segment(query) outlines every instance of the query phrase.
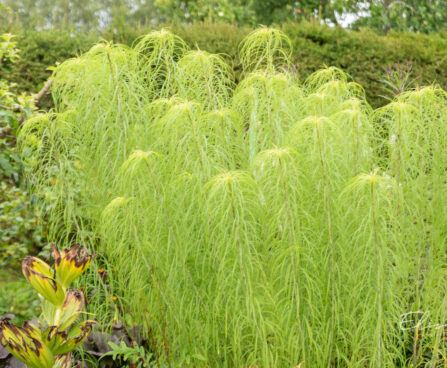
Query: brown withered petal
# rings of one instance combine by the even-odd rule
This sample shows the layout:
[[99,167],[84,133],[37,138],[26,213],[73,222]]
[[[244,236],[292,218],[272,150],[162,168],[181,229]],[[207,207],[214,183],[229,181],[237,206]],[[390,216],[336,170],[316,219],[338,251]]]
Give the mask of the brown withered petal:
[[54,244],[52,245],[56,266],[60,265],[62,258],[69,262],[75,261],[75,266],[79,268],[85,265],[85,264],[96,256],[96,253],[89,255],[87,249],[85,248],[80,249],[81,244],[77,243],[69,249],[62,250],[62,255]]
[[61,257],[60,253],[58,249],[53,242],[51,245],[53,253],[54,258],[55,260],[55,264],[58,265],[60,264]]

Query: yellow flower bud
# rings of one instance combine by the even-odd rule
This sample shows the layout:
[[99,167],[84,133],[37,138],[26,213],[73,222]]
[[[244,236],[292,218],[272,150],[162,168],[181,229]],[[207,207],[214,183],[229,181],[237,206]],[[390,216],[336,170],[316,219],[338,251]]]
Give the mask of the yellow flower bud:
[[22,262],[22,270],[25,277],[41,296],[56,306],[60,306],[65,300],[65,294],[63,288],[54,278],[50,267],[46,263],[35,257],[27,257]]
[[66,288],[78,277],[87,269],[94,255],[88,255],[86,248],[80,248],[80,244],[77,244],[68,250],[63,250],[61,254],[58,249],[53,245],[53,251],[55,259],[55,263],[56,273],[57,278],[64,288]]

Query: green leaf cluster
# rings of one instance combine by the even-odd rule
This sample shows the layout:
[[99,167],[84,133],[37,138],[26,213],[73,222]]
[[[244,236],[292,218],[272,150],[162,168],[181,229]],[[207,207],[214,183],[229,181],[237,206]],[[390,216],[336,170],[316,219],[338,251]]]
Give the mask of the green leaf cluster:
[[[341,68],[365,87],[368,102],[376,108],[388,102],[380,96],[384,94],[382,81],[385,77],[387,68],[411,65],[411,77],[419,86],[438,82],[443,88],[447,88],[447,39],[442,33],[429,35],[390,32],[387,36],[381,36],[371,31],[347,31],[340,28],[331,28],[314,22],[284,23],[282,29],[292,42],[293,48],[291,60],[299,77],[305,79],[313,72],[327,65],[333,65]],[[47,67],[63,61],[89,49],[101,37],[116,42],[130,45],[143,34],[150,30],[125,25],[104,31],[102,35],[88,34],[56,30],[19,32],[17,38],[22,57],[11,72],[0,74],[5,79],[16,84],[16,91],[36,91],[41,88],[50,75]],[[242,39],[250,32],[250,28],[223,23],[194,23],[188,26],[172,25],[171,30],[185,41],[189,47],[198,47],[209,52],[223,54],[225,59],[234,70],[236,80],[240,79],[241,68],[237,52],[238,46]],[[52,104],[48,100],[44,106]]]
[[[39,210],[33,206],[32,197],[26,193],[22,179],[23,162],[16,148],[17,133],[24,119],[29,116],[35,109],[33,98],[25,93],[19,94],[15,93],[15,85],[2,78],[0,82],[0,177],[1,181],[0,188],[0,267],[10,266],[18,268],[20,259],[30,253],[38,253],[43,245],[45,236],[45,223],[43,219],[39,219]],[[20,61],[19,53],[14,37],[9,34],[3,34],[0,40],[0,69],[6,76],[13,72]]]
[[[292,58],[297,44],[279,29],[261,27],[248,34],[237,48],[240,71],[237,78],[224,56],[189,47],[185,41],[168,30],[155,31],[137,40],[132,47],[110,42],[99,42],[86,53],[61,63],[53,73],[54,110],[28,118],[20,133],[19,141],[36,194],[47,193],[47,201],[54,206],[48,214],[51,226],[49,237],[68,245],[75,239],[99,250],[109,277],[105,286],[99,273],[87,274],[89,286],[116,298],[114,304],[95,299],[89,306],[102,323],[115,314],[130,316],[150,337],[150,350],[159,366],[180,366],[187,358],[192,367],[291,367],[305,364],[311,367],[363,367],[436,366],[442,363],[447,350],[441,327],[446,322],[446,231],[447,93],[438,85],[405,90],[384,106],[374,110],[367,101],[365,88],[336,66],[316,70],[304,79],[298,77]],[[402,329],[402,315],[429,310],[432,323],[420,320]],[[42,289],[52,282],[51,277],[38,284]],[[60,296],[52,293],[55,304]]]

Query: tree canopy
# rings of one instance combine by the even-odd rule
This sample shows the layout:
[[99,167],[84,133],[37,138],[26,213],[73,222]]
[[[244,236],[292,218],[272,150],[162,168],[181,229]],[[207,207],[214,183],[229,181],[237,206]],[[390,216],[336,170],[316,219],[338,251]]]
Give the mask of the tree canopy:
[[2,27],[13,24],[18,24],[26,28],[43,28],[68,26],[90,30],[105,28],[115,21],[123,21],[129,24],[156,24],[173,21],[188,22],[208,20],[213,21],[224,21],[241,24],[263,24],[268,25],[287,21],[314,18],[332,25],[341,25],[357,29],[365,26],[382,33],[386,33],[391,30],[404,31],[410,30],[425,33],[446,29],[447,19],[447,2],[442,0],[298,0],[93,0],[0,0],[0,4],[7,10],[0,13],[0,20]]

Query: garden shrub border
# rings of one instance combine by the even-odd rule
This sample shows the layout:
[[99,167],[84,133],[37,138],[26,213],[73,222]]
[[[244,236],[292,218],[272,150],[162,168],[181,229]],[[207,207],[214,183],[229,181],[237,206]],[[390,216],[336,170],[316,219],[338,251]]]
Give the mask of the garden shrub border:
[[[367,99],[374,108],[385,104],[383,85],[382,80],[385,75],[385,70],[401,64],[411,64],[413,77],[419,85],[427,85],[437,83],[447,89],[447,36],[442,33],[427,35],[408,32],[404,33],[393,32],[384,37],[369,30],[355,31],[342,29],[338,27],[332,28],[312,22],[282,24],[281,28],[291,39],[293,46],[292,60],[296,66],[296,71],[300,79],[304,79],[313,72],[325,66],[338,66],[365,88]],[[18,46],[21,50],[21,58],[10,73],[0,76],[16,83],[19,91],[36,91],[41,88],[51,73],[46,68],[86,51],[101,38],[130,45],[140,36],[150,32],[150,29],[126,27],[105,30],[102,34],[94,33],[86,34],[73,32],[69,30],[52,30],[36,31],[10,30],[17,35]],[[228,61],[232,62],[236,78],[239,79],[241,69],[237,56],[237,47],[240,42],[249,32],[249,28],[223,23],[204,23],[185,25],[167,25],[172,31],[183,39],[192,48],[197,47],[208,52],[225,54]]]

